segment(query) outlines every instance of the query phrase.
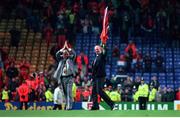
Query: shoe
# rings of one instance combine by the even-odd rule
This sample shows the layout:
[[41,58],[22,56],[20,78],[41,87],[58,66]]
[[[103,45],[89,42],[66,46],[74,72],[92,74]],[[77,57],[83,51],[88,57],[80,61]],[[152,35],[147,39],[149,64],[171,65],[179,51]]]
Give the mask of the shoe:
[[99,110],[99,107],[92,107],[91,110]]

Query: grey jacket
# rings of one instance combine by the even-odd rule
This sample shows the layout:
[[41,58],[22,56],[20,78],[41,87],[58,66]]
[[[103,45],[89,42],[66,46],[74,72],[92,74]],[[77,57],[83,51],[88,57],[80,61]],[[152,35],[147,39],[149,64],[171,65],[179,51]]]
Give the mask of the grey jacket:
[[71,52],[70,57],[69,56],[66,60],[61,57],[62,52],[60,51],[59,50],[56,54],[56,58],[60,61],[59,62],[58,66],[53,76],[54,78],[58,80],[58,84],[60,80],[60,79],[62,76],[63,69],[64,63],[66,63],[67,69],[67,75],[71,75],[75,76],[76,72],[74,61],[76,56],[76,54],[74,50],[72,50],[72,54]]

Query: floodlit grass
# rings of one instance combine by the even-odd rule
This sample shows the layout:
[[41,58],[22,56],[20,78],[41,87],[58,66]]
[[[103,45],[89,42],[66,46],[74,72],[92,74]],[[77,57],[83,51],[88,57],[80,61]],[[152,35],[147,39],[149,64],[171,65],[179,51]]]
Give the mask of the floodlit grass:
[[152,111],[146,111],[148,110],[142,111],[136,111],[130,110],[124,111],[118,110],[114,111],[108,110],[103,110],[93,111],[81,110],[61,111],[55,110],[57,111],[49,110],[38,110],[32,111],[28,110],[26,111],[22,110],[12,111],[13,110],[9,111],[1,110],[0,113],[0,117],[180,117],[180,111],[169,110],[167,111],[156,111],[158,110]]

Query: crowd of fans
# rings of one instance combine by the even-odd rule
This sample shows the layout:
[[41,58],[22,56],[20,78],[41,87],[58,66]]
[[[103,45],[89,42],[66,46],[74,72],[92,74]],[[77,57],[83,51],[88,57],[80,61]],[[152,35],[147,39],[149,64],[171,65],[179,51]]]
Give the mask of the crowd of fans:
[[[153,72],[158,72],[156,73],[164,72],[166,71],[164,65],[165,65],[164,58],[161,53],[159,48],[158,50],[157,48],[155,56],[153,59],[151,56],[148,52],[145,52],[145,54],[141,54],[140,50],[139,52],[134,42],[132,41],[129,42],[129,43],[122,54],[120,54],[120,49],[117,47],[114,48],[112,52],[112,54],[113,58],[117,58],[118,60],[118,70],[117,74],[125,74],[129,72],[129,73],[142,72],[140,73]],[[155,65],[155,67],[152,66]]]
[[[52,77],[53,73],[56,68],[56,60],[55,56],[56,51],[63,47],[65,41],[68,40],[71,46],[75,47],[75,38],[77,33],[81,33],[88,34],[92,33],[97,35],[100,34],[104,8],[107,6],[109,7],[110,25],[110,35],[115,36],[120,36],[122,43],[128,43],[128,38],[129,34],[136,36],[142,36],[143,34],[156,32],[159,36],[173,36],[173,39],[177,39],[179,35],[178,33],[179,27],[176,17],[175,6],[178,1],[174,0],[171,1],[167,0],[162,0],[158,1],[154,0],[114,0],[110,1],[102,0],[101,1],[93,0],[68,1],[64,0],[8,0],[1,0],[1,11],[0,13],[2,17],[10,17],[26,19],[26,28],[35,32],[43,32],[43,39],[45,39],[48,45],[56,38],[57,46],[53,47],[51,51],[51,54],[54,59],[54,63],[49,66],[49,69],[42,72],[35,72],[31,73],[29,72],[30,64],[24,57],[20,63],[16,63],[14,59],[9,59],[5,51],[1,48],[0,55],[0,91],[1,101],[21,101],[18,96],[23,95],[25,100],[32,101],[53,101],[53,91],[57,86],[56,82]],[[117,48],[113,52],[114,56],[120,57],[120,61],[127,64],[121,66],[118,73],[125,73],[129,71],[152,72],[152,63],[155,62],[157,69],[162,72],[163,71],[163,57],[161,56],[159,51],[157,51],[157,58],[153,60],[148,53],[144,57],[136,51],[136,47],[134,43],[130,42],[125,50],[125,55],[119,55]],[[77,57],[76,61],[77,67],[77,74],[74,78],[74,98],[75,101],[90,101],[90,98],[92,90],[91,69],[87,55],[82,52]],[[137,77],[134,79],[127,77],[122,83],[114,85],[105,83],[104,89],[113,101],[136,101],[138,87],[141,83],[142,79],[141,77]],[[157,77],[153,77],[149,85],[149,92],[150,96],[149,101],[172,101],[176,99],[180,100],[180,88],[177,92],[165,87],[163,89],[159,86]],[[156,91],[152,99],[151,93],[152,89],[156,89]],[[12,36],[13,34],[13,30],[11,30]]]
[[175,40],[180,37],[179,32],[179,7],[178,9],[179,2],[176,0],[162,0],[158,1],[154,0],[100,0],[51,0],[53,1],[45,0],[2,0],[0,13],[2,17],[11,17],[15,18],[26,19],[26,27],[33,30],[35,32],[43,32],[44,38],[47,42],[49,44],[55,36],[58,43],[59,47],[62,47],[62,42],[66,39],[74,45],[76,33],[82,33],[89,34],[87,33],[99,34],[101,30],[102,26],[102,22],[103,14],[105,7],[108,6],[109,8],[110,35],[115,36],[120,36],[123,43],[128,43],[128,35],[137,36],[149,35],[149,33],[162,37],[161,39],[169,43],[166,39],[172,37],[171,39]]
[[[48,69],[43,72],[34,72],[30,73],[29,71],[30,67],[30,63],[24,57],[20,63],[18,63],[12,59],[8,59],[7,54],[1,50],[1,57],[0,78],[0,89],[1,93],[0,95],[2,101],[22,101],[19,96],[24,95],[28,101],[53,101],[53,92],[57,85],[57,81],[53,78],[53,74],[57,66],[55,59],[51,64]],[[74,100],[78,102],[81,101],[90,101],[92,92],[92,86],[91,69],[87,55],[82,52],[76,58],[76,62],[77,73],[74,79],[73,92]],[[141,83],[142,79],[139,75],[135,79],[128,75],[128,77],[119,82],[107,81],[104,86],[104,89],[111,99],[115,101],[137,101],[138,95],[138,87]],[[180,91],[174,91],[171,87],[166,88],[166,87],[162,88],[160,85],[156,76],[153,76],[148,84],[149,88],[149,101],[172,101],[175,99],[179,99],[179,95]],[[135,68],[132,68],[137,66],[132,66],[133,64],[137,65],[137,61],[132,61],[133,59],[137,60],[136,52],[127,51],[132,46],[135,50],[135,45],[130,42],[130,47],[129,45],[125,48],[125,52],[132,56],[131,62],[124,61],[125,64],[120,67],[118,74],[125,74],[130,72],[131,68],[134,70],[140,70]],[[150,69],[146,70],[146,61],[144,61],[145,65],[144,72],[150,72]],[[156,92],[151,95],[152,90]],[[127,63],[131,63],[129,67]],[[158,69],[160,64],[157,64]],[[4,57],[6,59],[3,61]],[[148,68],[152,66],[147,66]]]

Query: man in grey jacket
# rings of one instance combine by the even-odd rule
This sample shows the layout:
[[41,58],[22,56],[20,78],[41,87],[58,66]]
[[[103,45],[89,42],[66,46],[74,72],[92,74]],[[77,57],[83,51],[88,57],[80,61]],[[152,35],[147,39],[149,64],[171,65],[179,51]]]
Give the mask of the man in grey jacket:
[[57,68],[54,74],[54,78],[56,78],[58,82],[59,85],[62,85],[64,93],[66,99],[66,103],[65,108],[67,110],[71,110],[72,108],[73,102],[72,91],[73,79],[76,73],[75,70],[76,70],[75,67],[74,63],[75,57],[76,56],[75,51],[68,47],[67,42],[65,42],[65,44],[63,48],[56,53],[56,57],[59,61],[58,67]]

